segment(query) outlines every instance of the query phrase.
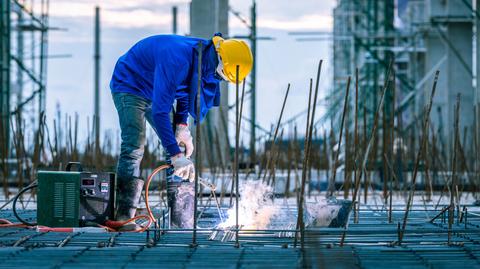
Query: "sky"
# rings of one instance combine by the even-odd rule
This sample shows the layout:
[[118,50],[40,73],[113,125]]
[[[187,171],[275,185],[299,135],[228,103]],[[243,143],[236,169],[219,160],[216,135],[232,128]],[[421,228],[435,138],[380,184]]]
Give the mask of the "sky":
[[[49,31],[49,55],[70,54],[70,58],[53,58],[48,61],[47,94],[47,119],[52,120],[58,103],[62,113],[72,115],[78,113],[80,120],[80,130],[86,128],[87,117],[93,115],[93,54],[94,6],[99,5],[101,10],[101,111],[102,131],[118,132],[118,119],[110,94],[109,83],[116,60],[134,44],[139,40],[150,35],[171,33],[171,9],[175,4],[178,8],[178,34],[189,34],[189,1],[167,0],[104,0],[100,1],[90,0],[75,1],[65,0],[50,0],[50,26],[63,28],[67,30]],[[331,88],[332,74],[332,50],[330,41],[300,42],[288,32],[303,31],[331,31],[333,22],[332,13],[336,0],[305,0],[293,2],[286,0],[257,0],[258,36],[273,37],[273,41],[258,41],[257,72],[257,122],[267,130],[277,120],[287,84],[291,83],[290,95],[286,106],[284,118],[286,119],[306,109],[307,104],[309,79],[315,76],[319,59],[323,59],[324,63],[320,85],[320,96],[324,96]],[[229,18],[230,35],[244,35],[249,32],[242,23],[230,13]],[[230,0],[229,5],[248,19],[251,1],[239,0]],[[235,100],[232,86],[229,100]],[[324,112],[321,106],[317,118]],[[303,126],[299,121],[299,130]]]

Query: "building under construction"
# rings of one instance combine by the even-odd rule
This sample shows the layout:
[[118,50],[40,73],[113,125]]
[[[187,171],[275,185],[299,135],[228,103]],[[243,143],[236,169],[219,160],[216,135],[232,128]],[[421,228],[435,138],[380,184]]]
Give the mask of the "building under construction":
[[446,148],[452,150],[454,118],[454,108],[457,95],[460,94],[460,132],[465,135],[466,148],[472,148],[474,139],[478,115],[479,90],[475,87],[477,70],[475,64],[478,60],[474,60],[477,41],[476,29],[478,20],[478,13],[474,10],[472,1],[418,1],[414,0],[396,1],[339,1],[334,11],[334,87],[331,95],[332,113],[338,113],[337,105],[342,99],[348,76],[354,74],[358,68],[359,86],[360,117],[366,112],[366,123],[370,127],[376,106],[379,102],[378,95],[390,62],[394,60],[395,88],[395,101],[391,93],[387,94],[384,104],[388,122],[390,109],[395,109],[396,122],[402,124],[402,131],[407,132],[417,128],[415,124],[422,119],[430,88],[429,83],[438,69],[440,73],[436,94],[433,100],[431,119],[431,130]]
[[[119,177],[114,173],[120,150],[119,136],[103,135],[101,125],[106,116],[100,114],[100,78],[102,7],[92,8],[94,99],[92,113],[87,119],[87,128],[79,128],[79,116],[58,115],[53,119],[46,119],[48,88],[46,79],[48,58],[56,57],[56,51],[48,51],[49,31],[60,29],[49,25],[49,9],[56,1],[1,0],[0,13],[1,116],[0,121],[0,173],[3,191],[0,201],[0,268],[80,268],[99,265],[106,268],[211,268],[475,268],[480,267],[480,123],[479,58],[480,0],[429,1],[425,0],[337,0],[332,11],[334,30],[326,35],[332,43],[333,59],[318,59],[318,65],[299,67],[315,73],[315,77],[304,77],[309,86],[304,111],[290,118],[283,116],[289,108],[290,85],[287,81],[281,105],[268,131],[257,123],[256,114],[263,112],[256,105],[256,73],[257,39],[257,3],[253,0],[245,15],[238,11],[234,0],[193,0],[188,3],[189,35],[208,39],[217,31],[229,38],[229,21],[238,19],[248,35],[230,37],[247,41],[254,58],[252,71],[245,81],[221,82],[219,88],[222,94],[220,107],[211,111],[202,123],[190,122],[194,143],[195,180],[172,183],[171,167],[157,137],[147,138],[140,170],[146,186],[140,188],[137,216],[120,221],[115,214],[122,196]],[[324,99],[320,85],[326,65],[333,66],[333,83]],[[172,6],[172,34],[178,34],[179,7]],[[317,111],[322,104],[328,104],[323,116]],[[138,229],[129,231],[122,228],[133,223]],[[230,90],[235,92],[235,98],[225,98]],[[202,73],[202,63],[199,59],[198,72]]]

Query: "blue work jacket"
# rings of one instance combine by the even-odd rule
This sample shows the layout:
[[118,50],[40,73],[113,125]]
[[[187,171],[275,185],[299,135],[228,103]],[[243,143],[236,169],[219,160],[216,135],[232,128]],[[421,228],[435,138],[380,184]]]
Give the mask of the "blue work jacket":
[[[117,92],[130,93],[144,98],[152,102],[152,114],[154,127],[161,140],[163,146],[171,156],[178,154],[180,150],[174,136],[169,115],[176,99],[177,100],[174,118],[174,123],[186,123],[189,113],[196,121],[201,121],[206,115],[209,109],[220,104],[220,96],[219,77],[215,74],[218,63],[218,58],[212,41],[204,39],[174,35],[157,35],[142,39],[119,58],[115,66],[110,84],[111,92]],[[198,84],[198,45],[201,41],[202,45],[201,108],[201,115],[196,115],[196,100]]]

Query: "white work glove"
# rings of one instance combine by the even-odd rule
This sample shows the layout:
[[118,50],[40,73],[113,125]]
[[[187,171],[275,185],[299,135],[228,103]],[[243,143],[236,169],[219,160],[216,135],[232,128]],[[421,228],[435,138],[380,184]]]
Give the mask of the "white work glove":
[[195,168],[193,162],[189,159],[182,153],[176,155],[171,158],[173,167],[174,167],[174,175],[175,175],[182,178],[183,179],[187,179],[191,182],[193,182],[195,178]]
[[187,125],[185,124],[177,124],[176,126],[175,137],[177,142],[179,146],[184,147],[185,147],[186,153],[185,151],[185,155],[188,159],[192,154],[194,149],[193,140],[193,139]]

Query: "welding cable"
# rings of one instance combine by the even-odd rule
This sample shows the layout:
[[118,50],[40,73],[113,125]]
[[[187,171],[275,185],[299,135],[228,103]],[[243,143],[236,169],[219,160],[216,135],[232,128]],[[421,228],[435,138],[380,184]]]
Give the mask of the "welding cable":
[[162,165],[161,165],[155,169],[154,170],[147,178],[147,180],[145,186],[145,201],[146,207],[148,214],[152,221],[156,223],[157,221],[155,217],[154,217],[151,209],[149,205],[149,187],[152,180],[155,175],[164,170],[170,167],[170,165],[166,164]]
[[29,226],[34,226],[38,224],[34,223],[30,223],[26,221],[19,216],[17,212],[16,205],[19,197],[23,195],[27,191],[32,189],[38,187],[38,185],[36,181],[34,181],[28,186],[23,189],[17,194],[13,200],[12,208],[14,216],[24,225]]

